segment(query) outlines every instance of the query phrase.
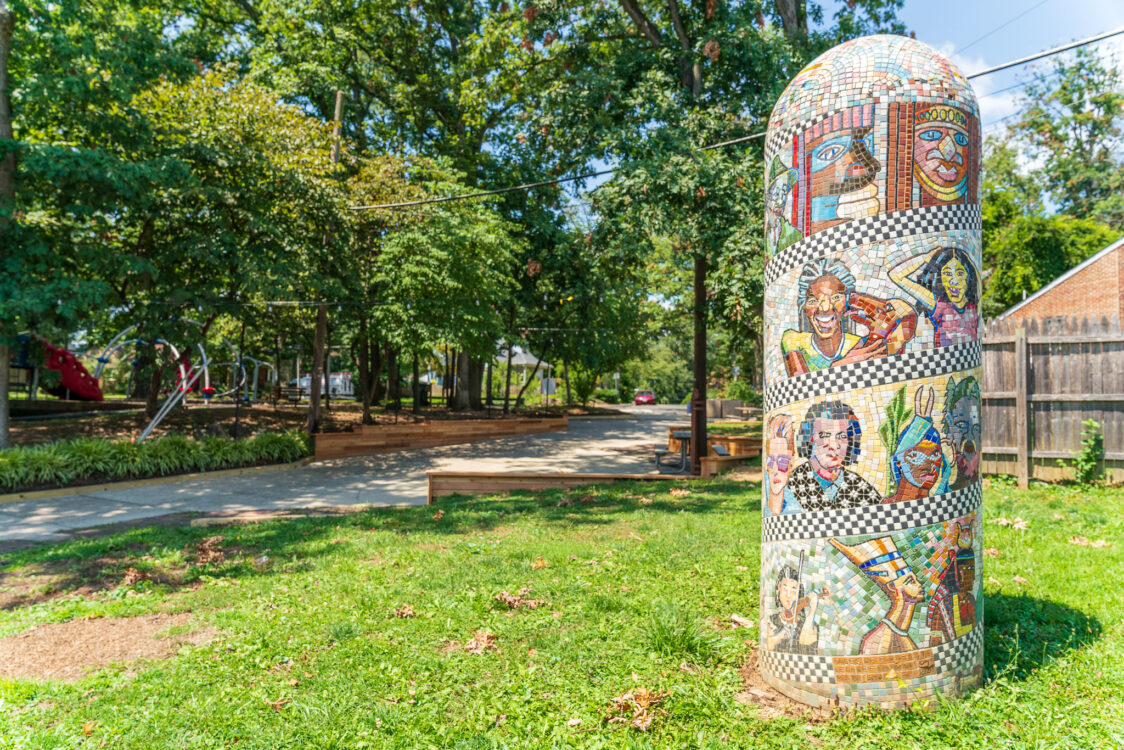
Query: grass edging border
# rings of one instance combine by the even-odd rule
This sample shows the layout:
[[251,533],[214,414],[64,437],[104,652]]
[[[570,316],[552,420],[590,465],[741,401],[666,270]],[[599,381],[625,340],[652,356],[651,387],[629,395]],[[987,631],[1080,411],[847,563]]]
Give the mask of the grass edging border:
[[45,499],[113,490],[137,488],[188,481],[193,479],[226,477],[265,472],[300,468],[313,462],[314,458],[310,456],[289,463],[242,467],[210,471],[176,474],[158,477],[52,489],[0,494],[0,505],[20,501]]

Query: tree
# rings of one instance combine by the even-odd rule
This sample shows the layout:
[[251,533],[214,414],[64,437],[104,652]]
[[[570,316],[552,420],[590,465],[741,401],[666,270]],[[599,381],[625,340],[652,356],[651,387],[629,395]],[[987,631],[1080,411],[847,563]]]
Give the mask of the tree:
[[1124,163],[1121,159],[1121,125],[1124,120],[1124,94],[1119,73],[1113,64],[1104,62],[1095,50],[1080,48],[1069,57],[1054,57],[1051,73],[1031,80],[1025,91],[1023,113],[1012,128],[1013,133],[1027,144],[1033,154],[1041,158],[1043,166],[1037,173],[1061,212],[1079,218],[1092,218],[1105,222],[1118,229],[1124,229]]
[[994,317],[1105,247],[1118,238],[1118,232],[1089,219],[1079,219],[1063,215],[1047,217],[1022,216],[998,233],[989,250],[993,262],[992,273],[985,287],[981,308],[984,317]]

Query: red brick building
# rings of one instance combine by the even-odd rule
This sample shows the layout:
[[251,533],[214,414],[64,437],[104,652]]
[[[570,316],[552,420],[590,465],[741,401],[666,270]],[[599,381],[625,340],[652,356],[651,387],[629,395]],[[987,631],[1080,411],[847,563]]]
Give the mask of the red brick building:
[[1019,322],[1031,319],[1046,319],[1060,317],[1103,317],[1124,319],[1124,238],[1121,238],[999,315],[998,319]]

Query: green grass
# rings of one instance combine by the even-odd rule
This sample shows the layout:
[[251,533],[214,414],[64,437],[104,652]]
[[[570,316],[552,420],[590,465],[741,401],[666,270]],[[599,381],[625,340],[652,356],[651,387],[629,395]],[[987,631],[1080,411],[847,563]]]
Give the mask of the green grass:
[[[0,613],[0,635],[73,618],[190,610],[223,633],[219,640],[131,674],[123,666],[104,670],[75,683],[0,681],[0,747],[221,748],[499,747],[988,748],[1114,748],[1124,742],[1124,490],[1041,487],[1024,493],[997,482],[986,490],[986,517],[1021,517],[1030,523],[1026,531],[985,523],[984,545],[1002,553],[985,561],[986,685],[966,698],[899,713],[856,712],[822,723],[759,717],[755,707],[738,703],[739,668],[757,631],[718,629],[733,612],[758,620],[759,486],[718,480],[694,485],[686,497],[670,497],[671,484],[599,489],[596,503],[556,507],[562,494],[442,502],[444,518],[433,520],[434,508],[374,511],[347,516],[222,528],[149,529],[12,553],[0,560],[0,572],[9,579],[37,565],[65,560],[76,566],[107,558],[148,571],[181,570],[180,584],[137,584],[138,595],[119,588],[85,600],[66,597]],[[638,686],[669,693],[648,733],[604,722],[610,699]],[[225,562],[197,567],[192,551],[201,537],[222,534]],[[476,655],[447,645],[472,639],[474,629],[496,634],[499,651]],[[524,587],[548,605],[510,610],[493,597]],[[1079,547],[1066,542],[1073,535],[1110,541],[1109,548]],[[415,617],[393,616],[405,604]],[[288,699],[277,711],[265,703]]]

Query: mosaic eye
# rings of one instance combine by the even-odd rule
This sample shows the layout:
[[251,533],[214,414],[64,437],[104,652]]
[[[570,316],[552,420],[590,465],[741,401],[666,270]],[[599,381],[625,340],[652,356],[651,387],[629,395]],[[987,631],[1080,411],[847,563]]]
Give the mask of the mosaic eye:
[[956,133],[954,136],[955,143],[963,147],[968,145],[968,141],[967,136],[961,133]]
[[934,129],[930,129],[922,132],[917,136],[922,140],[929,141],[939,141],[942,135],[940,130]]

